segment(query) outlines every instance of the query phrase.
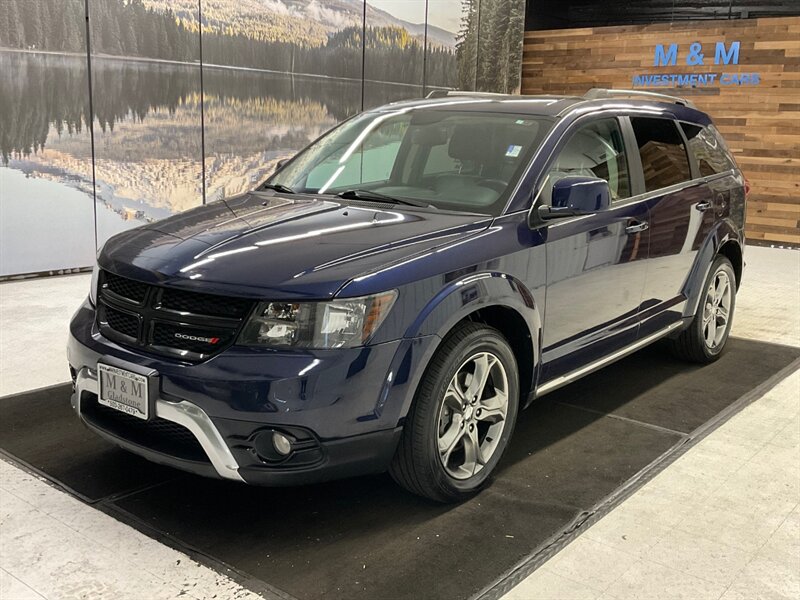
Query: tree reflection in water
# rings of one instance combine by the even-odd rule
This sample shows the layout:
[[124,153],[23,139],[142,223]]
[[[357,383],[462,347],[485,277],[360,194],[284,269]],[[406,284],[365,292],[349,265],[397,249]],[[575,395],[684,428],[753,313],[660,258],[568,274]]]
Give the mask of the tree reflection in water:
[[[176,211],[201,202],[200,169],[200,66],[153,63],[120,59],[93,58],[93,74],[97,192],[107,202],[111,194],[143,203],[144,218],[148,205]],[[332,125],[358,111],[361,99],[359,82],[213,68],[204,69],[206,141],[206,193],[209,198],[242,191],[266,175],[280,157],[295,152]],[[91,178],[91,147],[87,128],[89,109],[85,59],[80,57],[30,53],[0,52],[0,71],[14,76],[0,79],[0,104],[8,109],[0,112],[0,157],[7,166],[12,159],[24,159],[50,172],[63,170],[63,179]],[[398,94],[397,86],[384,86],[387,100]]]

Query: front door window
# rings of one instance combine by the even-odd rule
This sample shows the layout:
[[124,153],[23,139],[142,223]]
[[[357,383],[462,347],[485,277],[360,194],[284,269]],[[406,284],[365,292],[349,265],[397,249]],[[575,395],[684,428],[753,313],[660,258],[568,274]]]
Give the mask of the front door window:
[[608,182],[613,201],[630,197],[630,179],[626,155],[621,131],[617,119],[609,118],[591,122],[576,131],[561,150],[549,171],[546,187],[550,189],[557,180],[569,176],[579,176],[599,178]]

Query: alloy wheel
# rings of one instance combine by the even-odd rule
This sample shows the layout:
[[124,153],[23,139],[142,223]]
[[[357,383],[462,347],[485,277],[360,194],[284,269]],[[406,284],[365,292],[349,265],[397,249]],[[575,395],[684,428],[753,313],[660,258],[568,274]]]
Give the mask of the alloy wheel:
[[438,423],[438,448],[440,459],[445,470],[451,477],[462,480],[470,478],[483,469],[497,450],[505,427],[509,400],[508,374],[501,360],[491,352],[480,352],[467,359],[458,369],[447,387],[440,411]]
[[703,316],[703,336],[707,347],[713,351],[724,342],[727,332],[733,293],[730,278],[724,270],[718,270],[711,281],[706,294]]

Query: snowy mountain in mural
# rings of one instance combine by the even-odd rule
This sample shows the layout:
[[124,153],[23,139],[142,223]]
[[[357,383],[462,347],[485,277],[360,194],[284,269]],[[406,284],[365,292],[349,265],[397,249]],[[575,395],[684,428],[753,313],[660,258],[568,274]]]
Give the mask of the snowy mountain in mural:
[[[352,26],[361,26],[364,14],[364,6],[361,0],[249,0],[203,0],[203,28],[209,32],[247,35],[255,39],[271,41],[285,41],[316,46],[323,45],[331,33]],[[421,21],[416,20],[415,0],[390,3],[392,7],[397,7],[396,15],[378,7],[375,3],[367,2],[366,19],[371,26],[404,28],[412,35],[421,39],[425,37],[425,20],[424,9]],[[193,0],[144,0],[144,5],[160,12],[174,11],[177,17],[192,22],[197,10],[197,2]],[[457,30],[448,31],[429,22],[427,33],[429,42],[450,47],[455,46]],[[459,2],[448,2],[450,9],[459,13],[461,8]]]

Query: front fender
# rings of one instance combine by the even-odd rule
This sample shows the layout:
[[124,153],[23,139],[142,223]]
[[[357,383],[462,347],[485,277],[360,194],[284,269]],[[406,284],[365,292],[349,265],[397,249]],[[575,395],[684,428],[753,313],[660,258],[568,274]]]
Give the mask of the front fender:
[[528,326],[531,339],[537,340],[541,327],[541,320],[538,307],[531,292],[521,281],[510,275],[498,272],[482,272],[473,274],[448,284],[427,304],[405,332],[404,337],[408,338],[435,334],[442,338],[460,321],[470,314],[482,308],[493,306],[501,306],[512,308],[522,316]]
[[724,219],[717,222],[707,236],[698,252],[689,274],[683,287],[683,293],[687,299],[683,316],[688,318],[695,315],[702,296],[704,284],[713,262],[721,247],[730,240],[734,241],[741,246],[743,242],[740,238],[739,231],[732,219]]
[[[532,391],[540,362],[542,320],[539,307],[533,295],[521,281],[505,273],[493,272],[472,273],[448,284],[430,300],[405,332],[404,341],[398,351],[392,366],[392,373],[408,374],[408,379],[403,378],[402,383],[407,385],[405,396],[400,403],[380,402],[382,406],[399,408],[397,416],[399,422],[407,414],[425,368],[444,339],[457,323],[479,310],[494,307],[512,310],[525,322],[531,345],[531,354],[534,358],[534,363],[529,370],[531,380],[526,382]],[[383,397],[387,400],[392,394],[392,389],[387,389]],[[413,369],[403,368],[410,363],[418,367]]]

